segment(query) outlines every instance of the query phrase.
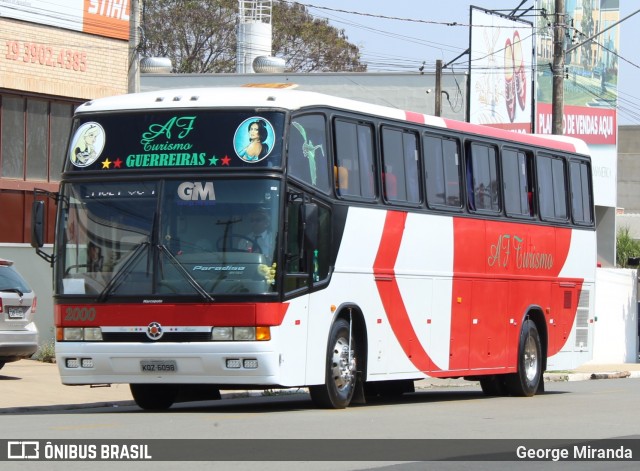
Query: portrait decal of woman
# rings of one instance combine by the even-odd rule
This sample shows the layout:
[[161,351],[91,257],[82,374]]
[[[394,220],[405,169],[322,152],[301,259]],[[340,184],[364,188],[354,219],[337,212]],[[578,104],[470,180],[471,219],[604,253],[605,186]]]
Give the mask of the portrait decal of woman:
[[100,155],[103,149],[105,140],[105,132],[101,125],[95,122],[87,122],[79,127],[76,131],[73,138],[70,155],[71,162],[78,167],[87,167],[96,161]]
[[265,119],[258,117],[252,117],[242,122],[238,127],[235,133],[234,140],[234,145],[235,151],[239,158],[246,162],[252,163],[260,161],[268,156],[272,149],[274,138],[274,131],[272,125]]

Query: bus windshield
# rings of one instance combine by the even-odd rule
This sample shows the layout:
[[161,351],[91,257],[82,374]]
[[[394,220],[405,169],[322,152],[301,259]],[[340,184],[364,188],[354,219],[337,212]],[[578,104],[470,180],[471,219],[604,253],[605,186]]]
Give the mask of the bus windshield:
[[160,179],[137,182],[99,182],[66,184],[63,189],[61,229],[58,233],[58,268],[56,272],[56,294],[98,296],[101,300],[122,296],[196,296],[208,301],[219,295],[253,295],[275,293],[276,249],[280,181],[273,179],[213,179],[175,180]]

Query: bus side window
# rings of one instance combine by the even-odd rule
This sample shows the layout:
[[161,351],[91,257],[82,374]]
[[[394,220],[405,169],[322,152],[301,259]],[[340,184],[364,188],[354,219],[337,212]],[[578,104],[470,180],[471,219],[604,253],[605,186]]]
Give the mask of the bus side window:
[[590,188],[590,183],[589,168],[587,162],[580,162],[572,161],[569,166],[571,189],[571,202],[573,221],[579,224],[589,224],[593,222],[592,206]]
[[469,209],[485,210],[496,212],[500,211],[500,203],[498,183],[497,164],[497,155],[496,148],[492,146],[474,142],[470,144],[467,165],[467,184],[469,200]]
[[536,167],[538,187],[539,188],[538,195],[540,202],[540,216],[546,220],[566,220],[568,216],[566,197],[567,190],[566,185],[565,164],[562,158],[555,156],[543,154],[538,154]]
[[371,126],[367,124],[348,121],[341,119],[336,119],[334,123],[335,143],[335,155],[334,172],[336,183],[336,193],[340,196],[347,197],[351,196],[359,198],[373,199],[376,195],[375,188],[374,169],[373,132]]
[[289,134],[288,157],[287,169],[289,174],[298,179],[317,188],[325,193],[330,193],[330,184],[328,160],[328,151],[326,143],[326,128],[324,115],[307,115],[295,117],[292,121],[292,127]]
[[506,213],[508,216],[521,217],[533,217],[535,213],[532,171],[532,159],[531,155],[519,150],[504,148],[501,155],[502,162],[503,182],[503,187]]
[[383,185],[384,195],[387,200],[417,204],[422,200],[421,196],[420,181],[421,176],[418,143],[418,139],[416,133],[410,130],[393,128],[386,126],[382,128],[382,156],[384,172],[383,177]]
[[430,207],[439,206],[447,206],[453,208],[461,208],[461,181],[459,144],[457,140],[433,135],[425,134],[423,138],[424,169],[427,194],[427,202]]

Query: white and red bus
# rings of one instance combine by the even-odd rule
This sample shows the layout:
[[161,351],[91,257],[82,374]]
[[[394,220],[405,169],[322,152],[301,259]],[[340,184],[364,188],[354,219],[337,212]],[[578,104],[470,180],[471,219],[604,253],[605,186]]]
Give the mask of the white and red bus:
[[[136,403],[144,409],[163,409],[186,397],[214,397],[221,390],[308,387],[313,402],[322,407],[343,408],[368,396],[412,392],[414,381],[429,377],[462,377],[480,382],[485,394],[530,396],[542,390],[545,369],[569,368],[590,359],[596,251],[591,164],[584,144],[576,140],[519,134],[309,92],[264,88],[215,88],[156,91],[95,100],[82,105],[76,111],[59,193],[53,260],[57,362],[64,385],[129,383]],[[34,202],[34,246],[42,247],[43,201]]]

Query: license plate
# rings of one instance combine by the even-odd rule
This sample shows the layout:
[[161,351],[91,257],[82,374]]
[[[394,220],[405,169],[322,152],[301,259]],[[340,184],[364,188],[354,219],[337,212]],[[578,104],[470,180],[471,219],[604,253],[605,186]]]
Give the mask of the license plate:
[[23,319],[25,316],[26,308],[24,307],[16,307],[8,306],[8,317],[11,319]]
[[177,364],[175,360],[141,360],[140,362],[141,368],[142,373],[173,373],[177,371]]

